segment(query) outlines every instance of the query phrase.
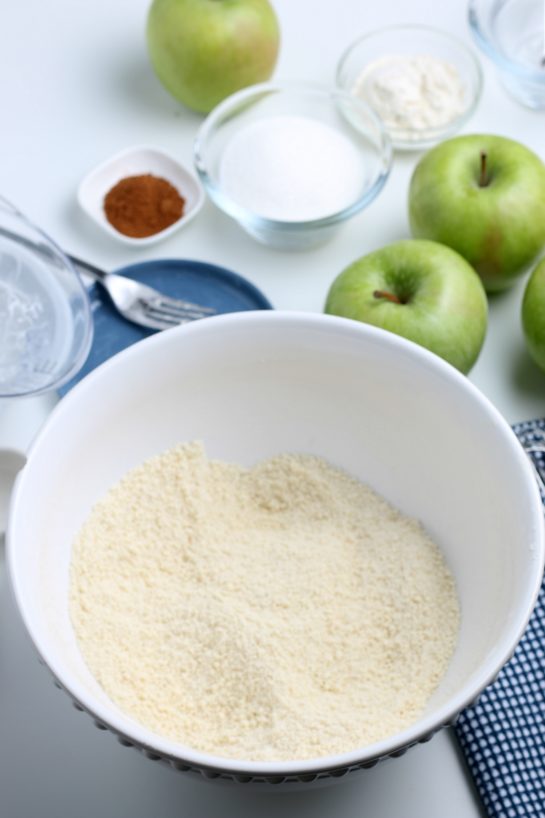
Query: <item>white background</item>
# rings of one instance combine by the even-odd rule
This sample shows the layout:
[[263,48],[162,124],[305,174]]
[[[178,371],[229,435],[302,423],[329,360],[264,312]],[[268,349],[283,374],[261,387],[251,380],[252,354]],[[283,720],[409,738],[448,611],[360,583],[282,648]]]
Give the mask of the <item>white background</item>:
[[[194,136],[202,118],[182,108],[160,87],[147,62],[144,33],[147,0],[28,0],[3,4],[0,31],[0,190],[67,250],[109,270],[131,262],[160,257],[183,257],[218,263],[243,275],[259,286],[277,308],[321,311],[330,282],[350,262],[370,250],[408,235],[406,188],[418,154],[397,156],[386,188],[373,205],[350,222],[328,246],[302,254],[278,253],[256,244],[208,202],[193,223],[166,242],[147,249],[130,249],[98,231],[77,208],[74,193],[81,178],[96,164],[129,145],[146,144],[162,147],[190,164]],[[148,815],[217,818],[282,815],[393,818],[474,818],[481,813],[455,742],[448,730],[397,760],[389,761],[327,789],[268,794],[204,783],[171,772],[118,745],[110,735],[101,733],[54,688],[46,671],[41,668],[13,607],[4,574],[0,594],[0,815],[4,818],[97,818],[143,818]],[[331,83],[340,54],[356,36],[386,23],[422,22],[444,28],[470,42],[464,0],[364,2],[360,0],[274,0],[282,31],[282,47],[275,77]],[[485,346],[471,378],[511,422],[545,414],[545,378],[526,356],[518,313],[524,285],[523,278],[510,292],[491,298],[489,330]],[[479,109],[464,131],[499,133],[521,140],[545,157],[545,115],[525,110],[505,96],[491,66],[485,62],[485,90]],[[42,400],[35,405],[37,413],[48,404]]]

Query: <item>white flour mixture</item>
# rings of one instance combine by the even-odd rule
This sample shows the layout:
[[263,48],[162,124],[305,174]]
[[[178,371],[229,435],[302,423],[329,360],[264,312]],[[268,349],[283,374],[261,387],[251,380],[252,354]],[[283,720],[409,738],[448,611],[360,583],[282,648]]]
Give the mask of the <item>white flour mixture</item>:
[[368,65],[357,79],[353,90],[356,95],[364,99],[379,115],[387,128],[398,138],[409,140],[418,138],[423,130],[442,127],[463,113],[465,106],[465,89],[457,69],[446,61],[430,56],[409,56],[400,55],[384,57]]
[[417,522],[404,517],[364,485],[320,459],[301,455],[281,455],[248,468],[208,459],[199,443],[176,447],[134,469],[96,505],[75,542],[71,570],[71,616],[82,653],[96,679],[120,708],[155,732],[197,749],[226,757],[250,760],[298,760],[352,750],[402,730],[419,716],[446,669],[457,639],[459,615],[454,583],[439,550]]
[[238,204],[259,216],[284,221],[307,221],[328,216],[353,204],[360,196],[365,183],[365,171],[362,157],[356,146],[340,131],[311,118],[292,115],[276,115],[252,122],[235,133],[227,144],[220,161],[219,182],[226,194]]

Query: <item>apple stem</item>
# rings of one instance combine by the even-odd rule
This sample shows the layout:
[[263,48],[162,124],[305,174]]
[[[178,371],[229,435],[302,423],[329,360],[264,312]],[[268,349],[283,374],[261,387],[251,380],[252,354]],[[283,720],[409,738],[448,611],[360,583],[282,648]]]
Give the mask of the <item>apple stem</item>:
[[396,295],[390,292],[381,290],[376,290],[373,292],[373,296],[378,299],[379,298],[383,298],[388,300],[394,303],[401,304],[402,302]]
[[484,187],[488,186],[489,180],[487,177],[487,153],[484,151],[480,151],[480,171],[479,186]]

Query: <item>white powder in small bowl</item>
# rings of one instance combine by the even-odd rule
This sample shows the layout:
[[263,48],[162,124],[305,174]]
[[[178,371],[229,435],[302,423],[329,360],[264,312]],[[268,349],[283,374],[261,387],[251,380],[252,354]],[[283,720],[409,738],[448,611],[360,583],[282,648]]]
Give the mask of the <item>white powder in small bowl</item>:
[[362,154],[344,134],[332,127],[312,118],[293,115],[278,115],[257,120],[239,129],[227,143],[220,160],[218,179],[222,191],[236,203],[256,215],[274,220],[300,222],[323,218],[347,208],[360,198],[365,185],[366,175]]
[[426,55],[407,56],[403,55],[390,55],[377,60],[365,67],[357,79],[353,89],[354,94],[367,102],[377,113],[393,136],[409,140],[418,140],[424,131],[442,128],[464,113],[466,105],[466,91],[460,75],[455,66],[445,60]]
[[249,468],[207,459],[200,443],[177,446],[131,471],[95,506],[74,544],[71,568],[70,611],[80,648],[90,669],[112,700],[123,710],[154,732],[199,750],[234,759],[259,760],[300,760],[353,750],[399,732],[418,718],[446,669],[458,638],[459,611],[454,582],[439,550],[419,524],[399,513],[368,487],[317,457],[284,453]]

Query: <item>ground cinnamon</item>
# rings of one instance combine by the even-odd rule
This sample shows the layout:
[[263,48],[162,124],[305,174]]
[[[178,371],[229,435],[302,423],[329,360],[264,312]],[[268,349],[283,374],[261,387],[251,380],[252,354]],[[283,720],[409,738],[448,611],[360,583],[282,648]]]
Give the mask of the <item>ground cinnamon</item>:
[[106,195],[104,201],[105,216],[114,228],[125,235],[137,238],[150,236],[166,228],[182,217],[186,201],[174,186],[165,179],[149,174],[145,174],[122,178]]

